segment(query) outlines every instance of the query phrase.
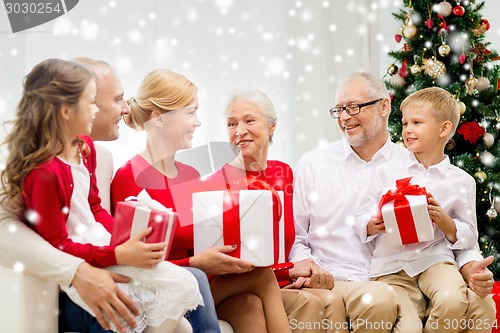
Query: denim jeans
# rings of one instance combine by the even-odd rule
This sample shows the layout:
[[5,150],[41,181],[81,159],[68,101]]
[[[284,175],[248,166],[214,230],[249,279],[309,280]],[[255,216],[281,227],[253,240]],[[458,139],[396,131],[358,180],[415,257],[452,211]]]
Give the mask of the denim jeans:
[[204,306],[199,306],[194,310],[187,312],[186,316],[192,325],[193,333],[220,333],[220,329],[213,299],[210,289],[210,286],[206,274],[199,269],[191,267],[184,267],[194,275],[197,280],[202,297],[204,302]]
[[59,304],[60,309],[62,312],[59,323],[59,332],[70,332],[93,333],[114,333],[110,330],[105,330],[101,327],[96,318],[91,315],[72,301],[69,298],[65,293],[60,293]]
[[[220,330],[214,304],[206,274],[202,271],[196,268],[188,267],[184,267],[194,275],[197,280],[204,304],[204,306],[199,306],[194,310],[186,312],[186,316],[189,320],[193,329],[193,333],[220,333]],[[60,308],[63,314],[60,321],[59,329],[60,333],[66,331],[88,333],[113,333],[110,329],[109,331],[103,329],[95,318],[69,299],[66,294],[61,293],[60,302]]]

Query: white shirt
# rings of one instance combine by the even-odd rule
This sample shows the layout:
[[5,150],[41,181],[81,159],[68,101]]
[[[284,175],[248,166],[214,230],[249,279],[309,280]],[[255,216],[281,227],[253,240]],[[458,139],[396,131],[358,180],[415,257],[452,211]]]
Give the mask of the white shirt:
[[71,197],[69,214],[66,225],[68,237],[77,243],[85,244],[87,243],[99,246],[110,245],[111,234],[106,230],[102,224],[96,221],[91,209],[88,199],[90,191],[90,178],[89,171],[82,162],[78,165],[70,164],[73,179],[74,187],[73,193]]
[[97,185],[99,192],[99,196],[101,199],[101,206],[105,209],[110,213],[110,185],[113,178],[114,168],[113,157],[111,151],[105,147],[101,144],[95,142],[96,156],[96,167],[95,174],[96,172]]
[[354,231],[355,214],[358,207],[363,200],[370,180],[374,177],[378,166],[391,159],[408,153],[405,149],[388,141],[374,156],[371,161],[365,162],[353,151],[348,142],[344,139],[306,153],[300,160],[297,167],[294,185],[294,196],[293,201],[296,232],[296,239],[290,254],[290,261],[296,261],[311,258],[322,267],[332,273],[337,281],[342,280],[365,281],[369,279],[368,275],[370,266],[371,250],[370,245],[364,244]]
[[[452,250],[479,250],[475,204],[475,181],[468,173],[451,164],[448,157],[439,163],[426,169],[411,153],[409,157],[396,158],[381,165],[378,173],[379,177],[372,179],[365,202],[360,210],[361,217],[357,219],[356,230],[362,241],[368,241],[374,238],[375,245],[370,272],[370,276],[375,277],[397,272],[402,269],[410,276],[414,276],[424,271],[434,264],[447,261],[455,262],[455,257]],[[412,176],[411,183],[423,187],[434,196],[444,211],[454,220],[457,231],[457,241],[453,244],[448,241],[440,228],[434,224],[434,239],[426,242],[397,246],[389,245],[386,233],[379,234],[375,237],[366,237],[366,225],[370,217],[369,211],[376,205],[384,192],[382,188],[395,187],[396,180],[404,178]]]

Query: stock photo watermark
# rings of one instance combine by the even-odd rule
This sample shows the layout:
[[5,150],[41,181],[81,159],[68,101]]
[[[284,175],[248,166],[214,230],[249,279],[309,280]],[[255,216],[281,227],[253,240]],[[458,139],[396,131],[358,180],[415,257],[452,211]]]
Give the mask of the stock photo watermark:
[[4,5],[10,24],[13,33],[27,30],[53,20],[65,14],[74,8],[78,4],[79,0],[41,0],[37,1],[17,0],[4,0]]

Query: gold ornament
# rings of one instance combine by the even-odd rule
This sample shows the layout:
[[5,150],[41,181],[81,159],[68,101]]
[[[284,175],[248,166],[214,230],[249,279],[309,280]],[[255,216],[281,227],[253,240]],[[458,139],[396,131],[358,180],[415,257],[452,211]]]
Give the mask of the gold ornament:
[[421,70],[421,67],[417,64],[415,64],[411,66],[410,69],[411,72],[414,76],[420,74]]
[[448,55],[449,54],[451,49],[449,48],[451,47],[446,44],[442,44],[438,49],[439,54],[443,57]]
[[398,68],[397,65],[393,64],[390,64],[387,70],[387,72],[389,75],[393,75],[397,73],[398,72]]
[[463,115],[464,114],[466,110],[466,106],[465,103],[461,102],[463,101],[458,101],[460,115]]
[[465,82],[466,89],[469,95],[472,95],[477,85],[477,80],[472,73],[470,76]]
[[433,58],[424,59],[423,61],[424,65],[421,67],[424,69],[424,73],[429,76],[435,79],[436,79],[446,74],[446,67],[444,63],[432,57]]
[[494,207],[497,212],[500,213],[500,200],[496,200],[494,204]]
[[417,27],[411,23],[409,23],[404,27],[403,31],[403,35],[407,38],[410,39],[414,37],[416,35],[417,31]]
[[475,28],[471,29],[472,33],[477,37],[481,37],[488,29],[487,29],[486,25],[482,24],[478,24]]
[[487,176],[485,172],[480,170],[481,171],[477,171],[474,175],[475,178],[481,183],[483,183],[487,178]]

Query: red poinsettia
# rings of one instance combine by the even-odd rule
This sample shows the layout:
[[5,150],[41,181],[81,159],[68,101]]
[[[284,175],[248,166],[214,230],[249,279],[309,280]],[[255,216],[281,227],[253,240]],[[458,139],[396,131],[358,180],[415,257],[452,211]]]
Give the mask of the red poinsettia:
[[472,121],[470,122],[466,122],[461,125],[458,129],[457,132],[462,135],[468,141],[473,144],[477,144],[476,143],[485,133],[485,129],[479,125],[476,121]]

